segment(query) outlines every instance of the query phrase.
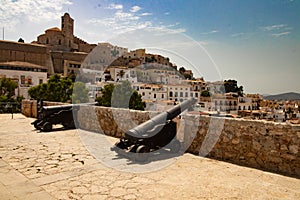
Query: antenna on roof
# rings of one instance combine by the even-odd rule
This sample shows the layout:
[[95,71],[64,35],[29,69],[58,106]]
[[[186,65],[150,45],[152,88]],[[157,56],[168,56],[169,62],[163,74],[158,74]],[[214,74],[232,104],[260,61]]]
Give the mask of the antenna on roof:
[[3,41],[4,39],[4,26],[3,28]]

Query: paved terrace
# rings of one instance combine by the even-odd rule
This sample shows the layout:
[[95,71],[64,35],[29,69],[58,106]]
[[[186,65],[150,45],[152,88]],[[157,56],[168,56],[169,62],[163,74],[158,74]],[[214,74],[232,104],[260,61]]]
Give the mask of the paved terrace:
[[190,154],[186,154],[177,158],[173,164],[158,171],[145,173],[125,173],[106,167],[95,159],[84,147],[76,130],[58,131],[47,133],[38,133],[30,124],[34,119],[25,117],[20,114],[15,114],[13,120],[9,114],[0,114],[0,199],[103,199],[300,199],[300,180],[293,178],[235,165],[205,158],[201,158]]

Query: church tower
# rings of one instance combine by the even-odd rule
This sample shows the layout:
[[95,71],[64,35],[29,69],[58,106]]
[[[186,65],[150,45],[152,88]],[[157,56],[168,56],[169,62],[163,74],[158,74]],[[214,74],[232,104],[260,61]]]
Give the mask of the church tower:
[[70,50],[69,51],[75,48],[74,45],[74,33],[73,35],[74,27],[74,21],[70,16],[68,13],[65,13],[63,17],[62,15],[62,19],[61,28],[62,34],[64,38],[64,42],[63,43],[66,48]]
[[73,33],[74,25],[74,21],[70,16],[68,13],[65,13],[63,17],[62,15],[62,20],[61,29],[64,36],[71,38],[74,36]]

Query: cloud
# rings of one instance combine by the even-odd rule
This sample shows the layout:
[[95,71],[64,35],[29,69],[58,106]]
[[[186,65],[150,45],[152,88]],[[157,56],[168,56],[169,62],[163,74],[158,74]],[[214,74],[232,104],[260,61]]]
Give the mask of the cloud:
[[217,30],[212,30],[212,31],[200,33],[204,35],[218,33],[220,31]]
[[111,4],[107,7],[105,8],[114,10],[117,9],[115,10],[119,10],[123,9],[123,5],[121,4],[115,4],[113,3]]
[[293,27],[291,27],[286,24],[276,24],[268,26],[260,27],[263,31],[268,32],[270,32],[270,35],[274,37],[275,38],[277,38],[283,36],[289,35],[291,32],[289,31],[293,30]]
[[93,18],[87,22],[93,26],[94,26],[102,29],[101,33],[103,37],[107,36],[110,37],[127,32],[144,29],[150,29],[155,30],[155,34],[171,34],[182,33],[186,31],[185,29],[181,28],[175,28],[179,23],[169,25],[165,25],[162,23],[155,23],[149,20],[146,20],[142,17],[148,16],[153,14],[146,12],[139,14],[137,14],[138,9],[139,10],[143,8],[136,6],[134,6],[129,9],[131,10],[127,11],[123,9],[115,12],[111,14],[111,17],[99,19]]
[[289,32],[280,32],[282,33],[278,33],[272,34],[272,36],[278,38],[276,37],[286,36],[284,35],[288,35],[291,33]]
[[166,15],[167,15],[171,14],[168,12],[163,13]]
[[274,25],[261,27],[262,30],[267,31],[279,30],[285,28],[289,27],[288,26],[287,24],[276,24]]
[[140,10],[142,8],[138,6],[133,6],[130,11],[131,12],[135,13],[136,12]]
[[68,0],[45,0],[41,2],[34,0],[21,0],[17,1],[7,0],[3,0],[0,4],[0,24],[5,24],[5,28],[9,30],[13,30],[15,26],[16,26],[20,23],[24,23],[24,21],[29,20],[29,22],[33,22],[36,23],[50,21],[60,18],[62,10],[63,10],[63,6],[72,4],[72,2]]
[[141,14],[139,15],[141,16],[149,16],[153,14],[151,13],[146,12]]

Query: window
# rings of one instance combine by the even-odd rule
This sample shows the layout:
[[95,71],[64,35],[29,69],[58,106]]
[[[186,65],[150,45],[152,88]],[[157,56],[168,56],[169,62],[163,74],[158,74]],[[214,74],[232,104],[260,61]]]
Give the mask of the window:
[[21,80],[21,84],[25,84],[25,76],[23,75],[22,74],[20,78]]
[[188,97],[188,92],[185,92],[185,97]]
[[161,96],[162,100],[164,98],[164,94],[162,94]]
[[27,82],[30,86],[32,83],[32,78],[30,77],[28,77],[28,80]]
[[183,92],[180,92],[180,97],[183,97]]
[[156,94],[154,94],[154,98],[156,98]]
[[198,97],[198,93],[195,93],[195,97]]
[[47,38],[46,40],[46,44],[49,44],[49,39]]
[[171,97],[173,97],[173,92],[171,90],[169,93],[170,98]]

